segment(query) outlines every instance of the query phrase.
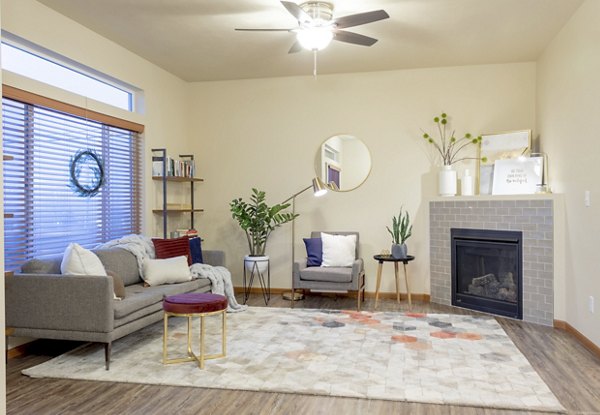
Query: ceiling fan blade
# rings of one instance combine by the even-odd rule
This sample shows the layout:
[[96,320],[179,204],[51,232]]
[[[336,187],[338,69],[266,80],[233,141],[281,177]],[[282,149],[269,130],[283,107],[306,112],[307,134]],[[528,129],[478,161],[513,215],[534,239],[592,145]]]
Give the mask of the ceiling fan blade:
[[297,41],[296,40],[289,50],[288,53],[289,54],[297,53],[303,50],[303,48],[299,42]]
[[334,36],[333,40],[359,45],[366,46],[371,46],[379,40],[367,36],[351,32],[339,30],[334,30]]
[[293,2],[287,1],[281,1],[282,4],[288,11],[291,14],[300,22],[311,22],[312,20],[311,16],[306,13],[299,5]]
[[334,22],[337,28],[341,29],[361,25],[389,18],[389,15],[383,10],[376,10],[378,11],[373,11],[345,16],[335,19]]
[[243,28],[236,28],[233,30],[238,31],[268,31],[284,31],[289,32],[296,29],[261,29]]

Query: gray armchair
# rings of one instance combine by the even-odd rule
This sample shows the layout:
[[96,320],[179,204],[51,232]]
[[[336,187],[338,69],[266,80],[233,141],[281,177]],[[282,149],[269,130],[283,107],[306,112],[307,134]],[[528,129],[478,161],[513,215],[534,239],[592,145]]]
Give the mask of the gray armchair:
[[[294,262],[292,285],[292,292],[296,289],[321,291],[332,292],[342,292],[357,291],[357,309],[360,310],[361,302],[361,290],[362,292],[362,301],[364,301],[365,285],[365,276],[363,259],[359,257],[359,232],[337,232],[323,231],[329,234],[338,235],[350,235],[355,234],[357,239],[355,256],[355,260],[352,267],[307,267],[307,259]],[[317,238],[321,236],[321,231],[314,231],[310,234],[312,238]]]

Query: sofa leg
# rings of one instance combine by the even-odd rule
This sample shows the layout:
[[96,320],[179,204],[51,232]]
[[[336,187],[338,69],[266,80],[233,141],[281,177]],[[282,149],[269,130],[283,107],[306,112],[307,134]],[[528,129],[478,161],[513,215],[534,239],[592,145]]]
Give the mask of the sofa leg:
[[109,370],[110,365],[111,349],[111,342],[107,342],[109,343],[105,343],[105,362],[106,370]]

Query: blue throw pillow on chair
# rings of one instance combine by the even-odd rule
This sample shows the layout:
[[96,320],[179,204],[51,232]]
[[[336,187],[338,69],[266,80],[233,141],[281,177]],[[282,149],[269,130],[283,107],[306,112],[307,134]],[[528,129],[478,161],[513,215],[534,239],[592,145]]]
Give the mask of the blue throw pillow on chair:
[[191,262],[192,264],[199,263],[203,263],[203,260],[201,244],[201,238],[199,237],[194,237],[189,239],[189,243],[190,253],[192,261]]
[[303,238],[306,247],[307,255],[307,266],[310,267],[317,266],[321,266],[322,262],[322,242],[321,238]]

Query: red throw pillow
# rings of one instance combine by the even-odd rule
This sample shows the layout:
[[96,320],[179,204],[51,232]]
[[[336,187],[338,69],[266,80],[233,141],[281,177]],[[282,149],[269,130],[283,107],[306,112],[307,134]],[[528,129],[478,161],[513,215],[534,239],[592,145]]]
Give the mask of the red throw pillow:
[[165,259],[180,256],[186,256],[188,265],[192,265],[188,236],[170,239],[152,239],[154,246],[157,259]]

